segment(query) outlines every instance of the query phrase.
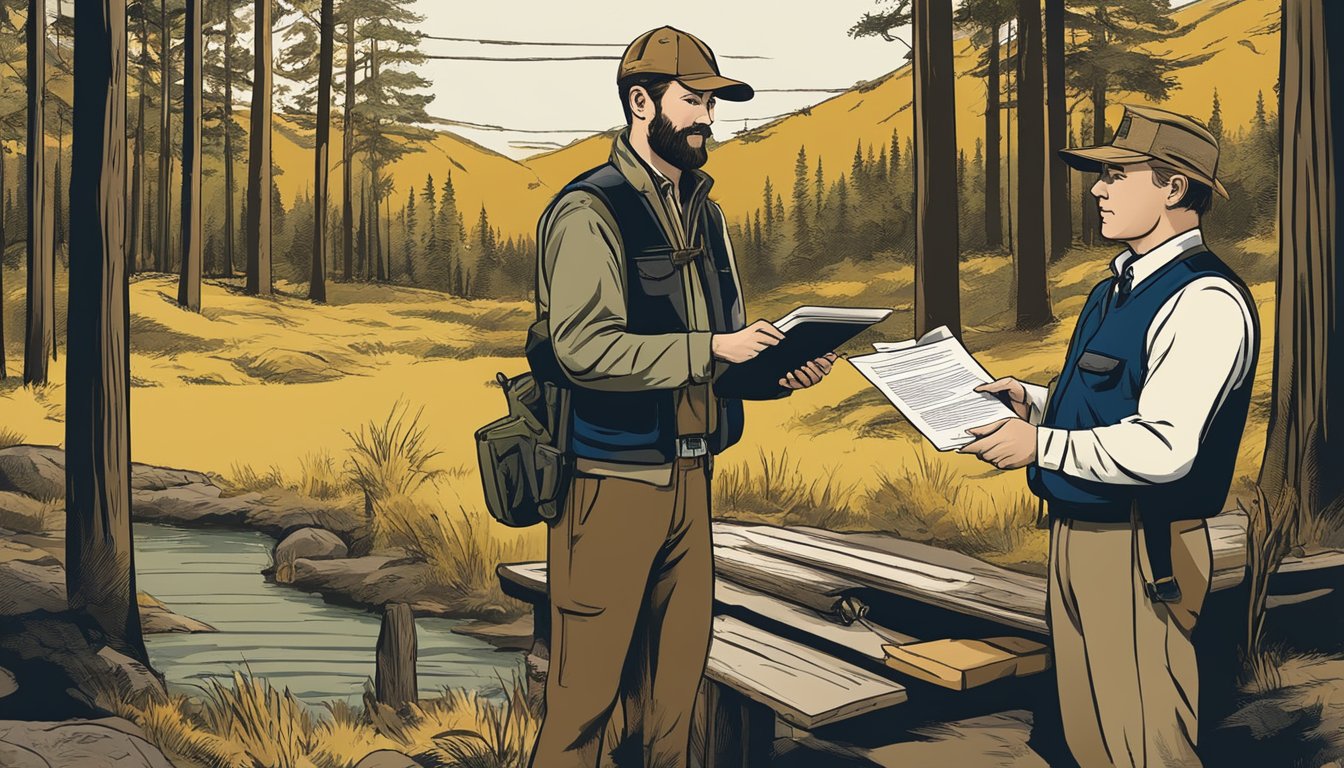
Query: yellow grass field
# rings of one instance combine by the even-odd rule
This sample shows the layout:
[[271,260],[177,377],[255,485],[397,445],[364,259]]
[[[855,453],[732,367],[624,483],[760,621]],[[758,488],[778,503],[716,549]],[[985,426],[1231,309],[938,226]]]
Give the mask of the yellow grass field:
[[[521,341],[532,311],[527,303],[459,300],[425,290],[360,284],[332,284],[329,305],[312,305],[283,284],[275,298],[244,297],[235,282],[207,281],[199,316],[176,307],[174,280],[157,275],[132,283],[132,448],[134,460],[236,476],[241,466],[272,468],[284,477],[302,476],[305,460],[324,451],[343,464],[354,432],[367,422],[383,422],[398,400],[422,412],[426,443],[442,452],[433,460],[450,478],[437,486],[446,508],[482,506],[472,432],[505,410],[494,374],[522,372]],[[1023,528],[1023,508],[1031,509],[1022,472],[1001,473],[968,456],[933,451],[852,367],[842,363],[823,385],[778,401],[748,404],[746,438],[718,463],[721,514],[779,522],[888,530],[968,549],[995,561],[1040,567],[1045,537],[1027,531],[976,546],[977,531],[1007,525]],[[1051,269],[1057,324],[1030,333],[1011,330],[1012,263],[1006,256],[972,256],[962,262],[965,341],[990,372],[1044,383],[1055,374],[1084,295],[1103,275],[1109,250],[1076,251]],[[896,307],[897,313],[859,342],[909,337],[912,294],[910,265],[874,262],[836,267],[816,281],[787,285],[761,297],[747,293],[749,315],[774,319],[798,304],[814,302]],[[1271,357],[1274,244],[1255,240],[1235,246],[1214,246],[1253,284],[1265,335],[1250,428],[1242,444],[1240,474],[1255,474],[1263,447]],[[29,442],[59,444],[63,439],[63,365],[57,362],[49,386],[25,389],[13,376],[0,387],[0,423]],[[811,501],[786,509],[761,505],[750,498],[767,470],[800,493],[814,485]],[[21,327],[22,283],[7,274],[7,327]],[[21,371],[21,347],[10,331],[9,371]],[[540,531],[515,532],[495,525],[495,536],[539,540]]]

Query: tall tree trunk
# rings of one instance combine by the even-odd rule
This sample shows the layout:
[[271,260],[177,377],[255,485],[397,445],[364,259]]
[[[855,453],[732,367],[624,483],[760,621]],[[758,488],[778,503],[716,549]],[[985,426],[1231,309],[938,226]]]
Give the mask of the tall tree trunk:
[[140,64],[138,68],[137,123],[134,138],[135,148],[134,153],[130,200],[131,212],[128,218],[130,233],[127,260],[127,274],[133,274],[140,268],[143,251],[143,224],[144,214],[143,205],[145,152],[144,154],[145,134],[144,128],[147,80],[146,73],[148,37],[146,15],[142,7],[139,19],[139,50]]
[[6,348],[4,325],[4,319],[5,315],[4,306],[5,291],[4,286],[4,253],[7,249],[7,230],[8,212],[5,208],[4,203],[6,192],[6,160],[4,147],[0,143],[0,381],[8,377],[7,369]]
[[271,258],[272,178],[271,153],[272,45],[271,20],[271,0],[255,0],[255,20],[253,33],[255,46],[255,65],[251,106],[247,228],[247,267],[246,292],[255,295],[270,295],[272,291]]
[[353,175],[352,167],[354,155],[355,130],[353,122],[354,117],[356,65],[355,47],[356,21],[352,9],[343,7],[343,13],[352,14],[346,21],[347,31],[346,40],[345,95],[343,123],[343,187],[342,191],[343,261],[343,278],[347,281],[352,280],[354,263],[353,252],[354,246]]
[[27,27],[27,90],[28,112],[27,135],[27,301],[24,385],[46,384],[48,380],[48,352],[54,345],[54,288],[52,219],[47,215],[51,204],[51,195],[45,173],[45,119],[46,25],[45,0],[30,0]]
[[[1007,213],[1007,238],[1010,252],[1014,251],[1016,244],[1014,232],[1013,199],[1014,179],[1013,170],[1013,152],[1005,152],[1006,175],[1005,184],[1005,193]],[[1018,110],[1016,106],[1006,112],[1006,142],[1009,147],[1013,146],[1013,115]],[[1013,49],[1017,41],[1013,22],[1011,19],[1008,23],[1008,42],[1005,47],[1010,61],[1013,56]],[[1014,95],[1014,72],[1010,69],[1006,78],[1008,103],[1015,104]]]
[[158,175],[156,253],[156,272],[167,272],[170,268],[170,213],[171,113],[170,93],[171,71],[171,29],[168,22],[167,0],[159,0],[160,6],[160,139],[158,163]]
[[234,19],[234,9],[231,0],[225,6],[224,62],[224,132],[223,143],[225,189],[224,212],[224,263],[223,276],[232,277],[234,273],[235,235],[236,234],[234,206],[236,191],[234,165],[233,135],[235,127],[233,116],[233,71],[232,48],[234,41],[233,23]]
[[1339,321],[1344,290],[1344,269],[1340,269],[1344,212],[1344,144],[1340,140],[1344,106],[1344,8],[1335,0],[1282,0],[1280,99],[1281,155],[1279,206],[1280,253],[1271,408],[1266,446],[1259,482],[1271,504],[1276,504],[1287,490],[1294,490],[1303,513],[1319,517],[1340,512],[1344,498],[1344,409],[1339,406],[1339,389],[1344,383],[1344,332]]
[[183,246],[178,297],[178,305],[199,313],[201,301],[202,244],[201,227],[201,132],[203,84],[202,73],[202,0],[186,0],[186,27],[184,31],[184,77],[183,162],[181,212],[181,242]]
[[72,213],[80,218],[71,233],[70,298],[66,398],[66,585],[70,610],[87,612],[107,638],[109,646],[148,664],[137,607],[130,510],[129,299],[125,272],[124,205],[126,81],[125,77],[126,3],[115,0],[82,4],[75,18],[74,137],[72,168]]
[[361,279],[367,281],[369,277],[369,242],[367,206],[368,200],[368,183],[362,183],[360,199],[359,248],[359,272]]
[[[53,219],[53,251],[56,259],[62,258],[62,247],[68,244],[67,236],[68,232],[66,217],[68,206],[63,198],[67,198],[69,193],[69,185],[63,185],[64,170],[62,161],[65,149],[64,142],[64,119],[58,100],[56,111],[56,120],[58,131],[58,143],[54,166],[52,187],[53,191],[52,215]],[[64,263],[68,266],[68,255]]]
[[1017,329],[1034,329],[1053,321],[1047,279],[1046,222],[1040,214],[1047,210],[1048,196],[1046,181],[1044,93],[1041,29],[1041,0],[1018,0],[1017,110],[1018,114],[1017,237],[1016,257]]
[[314,219],[309,298],[313,301],[326,302],[325,269],[327,258],[327,224],[331,94],[334,63],[334,0],[322,0],[320,14],[318,105],[315,154],[313,215]]
[[[1097,146],[1106,142],[1106,122],[1105,118],[1107,83],[1105,72],[1099,72],[1092,84],[1091,101],[1093,108],[1092,144]],[[1081,238],[1083,243],[1091,245],[1101,242],[1099,213],[1095,199],[1090,194],[1091,183],[1081,185],[1082,205],[1082,213]],[[1099,5],[1096,12],[1100,24],[1105,18],[1104,6]],[[1098,33],[1104,38],[1105,34],[1104,29]]]
[[1045,0],[1045,49],[1047,80],[1047,127],[1049,151],[1046,158],[1048,173],[1049,205],[1049,255],[1052,262],[1062,257],[1072,241],[1072,224],[1070,212],[1069,182],[1069,168],[1059,157],[1058,152],[1065,147],[1067,135],[1064,52],[1064,0]]
[[987,80],[986,123],[984,206],[986,246],[994,250],[1003,245],[1003,232],[1001,206],[1001,158],[1000,154],[1001,130],[1000,89],[1001,85],[1000,70],[1000,53],[999,30],[995,29],[991,37]]
[[917,337],[944,324],[953,334],[960,336],[958,210],[955,181],[956,171],[954,72],[952,56],[952,4],[941,0],[914,0],[912,12],[914,47],[914,133],[916,214],[915,285],[915,333]]
[[[388,279],[384,264],[383,244],[381,234],[381,203],[383,196],[382,192],[380,159],[378,153],[380,145],[380,132],[379,119],[374,117],[371,128],[369,159],[372,171],[371,243],[374,262],[375,279],[381,283]],[[372,39],[370,46],[369,76],[374,89],[379,88],[379,48],[377,39]]]

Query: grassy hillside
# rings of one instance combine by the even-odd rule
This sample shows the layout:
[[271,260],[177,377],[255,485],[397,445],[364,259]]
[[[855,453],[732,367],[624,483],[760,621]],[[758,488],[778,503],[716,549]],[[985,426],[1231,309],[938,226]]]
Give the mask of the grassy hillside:
[[[737,136],[730,136],[728,125],[720,125],[720,143],[713,149],[707,170],[716,176],[715,196],[733,219],[747,215],[758,206],[765,176],[772,176],[778,189],[788,190],[799,146],[805,146],[812,166],[820,156],[832,180],[850,168],[857,142],[877,149],[890,143],[893,129],[900,134],[902,149],[913,125],[911,67],[903,67],[798,113]],[[1263,91],[1272,105],[1278,60],[1277,3],[1272,0],[1198,0],[1174,14],[1181,27],[1167,39],[1148,48],[1181,60],[1207,56],[1201,63],[1175,72],[1180,85],[1161,106],[1205,119],[1210,113],[1213,89],[1219,85],[1224,124],[1238,127],[1251,121],[1257,92]],[[440,185],[451,169],[461,212],[470,227],[483,203],[505,236],[534,233],[538,216],[552,195],[575,175],[606,160],[612,136],[603,133],[518,162],[452,133],[442,132],[389,168],[395,182],[394,211],[404,204],[408,185],[421,190],[427,173]],[[985,81],[967,74],[975,68],[980,54],[963,35],[954,41],[958,143],[971,156],[976,139],[984,136]],[[275,179],[286,205],[312,185],[312,136],[283,117],[276,118],[272,161],[283,172]],[[332,195],[339,196],[342,179],[340,133],[333,135]],[[1118,93],[1106,113],[1111,125],[1118,121],[1122,103],[1143,100]],[[1002,117],[1005,140],[1010,129],[1007,110]],[[245,166],[239,165],[239,195],[245,180]],[[892,45],[892,61],[896,64],[903,49]],[[218,196],[218,176],[206,193]],[[236,114],[246,127],[246,111]]]
[[[764,178],[769,175],[787,199],[798,149],[804,145],[813,168],[820,156],[831,179],[850,169],[857,141],[877,149],[890,143],[893,129],[900,133],[902,148],[913,127],[911,67],[905,66],[885,76],[794,115],[724,142],[712,150],[707,170],[716,177],[715,196],[731,218],[744,216],[759,206]],[[1180,86],[1161,107],[1207,119],[1210,112],[1213,89],[1218,86],[1224,124],[1236,127],[1250,122],[1259,90],[1272,105],[1278,66],[1277,2],[1273,0],[1199,0],[1173,14],[1181,27],[1163,42],[1148,46],[1153,53],[1169,53],[1172,58],[1209,57],[1201,63],[1175,72]],[[954,41],[954,66],[957,72],[955,125],[959,145],[971,156],[976,139],[984,136],[985,87],[983,79],[967,75],[976,67],[980,54],[964,36]],[[605,159],[608,143],[590,139],[526,161],[548,187],[560,186],[577,172]],[[1119,120],[1123,102],[1146,103],[1143,99],[1116,95],[1106,114],[1111,126]],[[905,49],[892,45],[893,62]],[[1004,113],[1003,136],[1007,137],[1009,113]]]

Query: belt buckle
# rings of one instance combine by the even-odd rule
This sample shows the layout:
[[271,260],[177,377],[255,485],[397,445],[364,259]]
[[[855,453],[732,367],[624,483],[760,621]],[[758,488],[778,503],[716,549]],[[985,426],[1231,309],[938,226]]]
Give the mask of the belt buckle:
[[684,437],[677,440],[677,452],[678,458],[695,458],[704,456],[708,453],[708,449],[706,441],[703,437]]

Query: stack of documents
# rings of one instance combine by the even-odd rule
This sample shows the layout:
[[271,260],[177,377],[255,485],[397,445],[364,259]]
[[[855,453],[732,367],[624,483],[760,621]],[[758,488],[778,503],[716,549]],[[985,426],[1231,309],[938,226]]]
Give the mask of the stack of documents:
[[848,358],[851,363],[890,400],[903,415],[940,451],[954,450],[975,440],[965,430],[1005,418],[1015,418],[1016,414],[996,395],[974,391],[975,387],[994,380],[945,326],[940,326],[919,339],[896,343],[876,343],[874,354]]

